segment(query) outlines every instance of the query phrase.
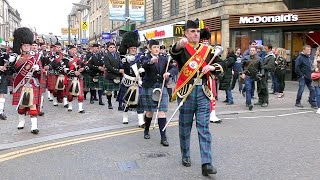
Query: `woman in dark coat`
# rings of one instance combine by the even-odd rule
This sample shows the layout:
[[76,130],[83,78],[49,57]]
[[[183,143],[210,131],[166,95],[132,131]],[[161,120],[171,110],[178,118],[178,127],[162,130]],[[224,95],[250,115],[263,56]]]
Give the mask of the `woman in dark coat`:
[[233,99],[231,88],[231,84],[233,76],[232,71],[232,69],[237,58],[232,48],[227,48],[227,51],[225,51],[226,55],[227,58],[225,59],[223,64],[224,66],[224,72],[223,77],[221,76],[219,77],[218,75],[219,82],[220,80],[219,90],[225,90],[226,94],[226,100],[223,102],[226,102],[228,106],[234,104]]

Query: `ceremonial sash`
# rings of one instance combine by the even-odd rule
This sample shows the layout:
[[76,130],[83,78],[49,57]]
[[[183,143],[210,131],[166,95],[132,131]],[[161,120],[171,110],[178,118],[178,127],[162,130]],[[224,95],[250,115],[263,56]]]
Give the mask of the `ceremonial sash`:
[[200,44],[200,47],[196,51],[190,44],[186,44],[186,49],[191,56],[189,60],[185,63],[180,72],[177,79],[175,90],[172,96],[172,99],[176,99],[177,93],[180,89],[184,87],[194,76],[198,71],[200,68],[206,65],[206,59],[211,49],[209,47],[202,44]]
[[[28,57],[27,55],[27,57],[23,57],[19,59],[19,60],[16,64],[17,68],[18,67],[22,65],[22,67],[19,72],[18,72],[16,77],[13,82],[14,92],[16,92],[22,84],[21,84],[27,75],[28,73],[32,71],[32,68],[36,61],[37,60],[33,57]],[[24,63],[24,64],[21,63],[25,62]],[[27,60],[25,59],[27,58]]]

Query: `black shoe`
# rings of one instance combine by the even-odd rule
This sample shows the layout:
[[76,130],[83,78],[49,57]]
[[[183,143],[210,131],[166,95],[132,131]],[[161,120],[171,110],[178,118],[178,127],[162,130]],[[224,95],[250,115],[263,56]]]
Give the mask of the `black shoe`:
[[67,103],[65,106],[64,104],[64,108],[68,108],[69,106]]
[[149,131],[144,131],[144,139],[150,139],[150,136]]
[[191,165],[191,161],[190,157],[186,157],[182,158],[182,165],[186,167],[190,167]]
[[250,111],[253,109],[253,105],[251,104],[248,106]]
[[92,99],[95,101],[99,101],[99,99],[95,98]]
[[296,107],[303,108],[304,107],[300,102],[299,104],[295,104]]
[[228,103],[230,102],[226,103],[226,105],[233,105],[235,103],[233,102]]
[[167,140],[168,139],[163,139],[162,141],[161,139],[161,144],[166,147],[170,145],[169,144]]
[[54,104],[55,107],[59,106],[57,105],[59,104]]
[[222,123],[222,120],[217,120],[219,121],[210,121],[210,123],[214,123],[218,124]]
[[104,106],[105,104],[101,101],[99,101],[99,105],[100,105]]
[[37,129],[35,129],[30,131],[32,132],[30,133],[37,134],[39,133],[39,130]]
[[4,114],[0,114],[0,119],[3,120],[7,120],[7,118]]
[[90,104],[94,104],[94,100],[91,98],[90,100]]
[[139,125],[139,128],[143,128],[144,129],[145,128],[145,124],[141,124],[143,125]]
[[85,112],[85,110],[81,110],[80,112],[79,110],[79,113],[84,114]]
[[226,101],[223,101],[223,103],[228,103],[228,100],[224,100]]
[[17,127],[18,130],[24,129],[24,127]]
[[208,176],[210,174],[216,174],[217,172],[216,168],[215,168],[210,164],[203,164],[202,167],[202,175],[204,176]]
[[68,109],[68,112],[72,112],[72,109]]
[[123,106],[119,106],[118,109],[118,111],[123,111],[124,109],[124,107]]
[[318,109],[318,107],[313,105],[311,105],[311,108],[316,109]]
[[113,109],[112,104],[109,104],[108,107],[108,109]]
[[264,103],[260,106],[263,107],[268,107],[268,103]]
[[128,124],[128,122],[123,122],[123,124]]
[[264,103],[258,102],[256,103],[253,104],[255,105],[259,105],[260,106]]
[[54,101],[52,100],[54,99],[49,99],[50,102]]
[[41,111],[41,112],[38,113],[39,116],[43,116],[45,113]]

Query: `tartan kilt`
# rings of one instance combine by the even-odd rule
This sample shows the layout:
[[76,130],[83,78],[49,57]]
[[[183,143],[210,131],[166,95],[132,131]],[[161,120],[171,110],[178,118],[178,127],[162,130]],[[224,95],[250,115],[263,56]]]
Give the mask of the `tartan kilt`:
[[119,91],[120,85],[121,83],[116,84],[115,82],[114,84],[114,81],[109,79],[105,79],[104,82],[104,90],[107,91]]
[[47,86],[49,91],[53,91],[55,90],[55,86],[57,81],[58,76],[57,76],[53,74],[48,73],[47,80]]
[[[81,78],[79,78],[80,86],[79,92],[80,92],[78,96],[84,96],[84,80]],[[68,79],[68,83],[66,87],[66,91],[67,89],[66,94],[67,95],[69,95],[69,90],[71,86],[72,80],[73,79]]]
[[103,89],[104,87],[104,78],[102,74],[98,75],[98,77],[99,81],[97,82],[93,82],[93,77],[89,76],[89,78],[90,78],[88,83],[87,88],[96,88]]
[[8,79],[6,75],[1,75],[1,79],[0,82],[1,80],[0,85],[0,94],[7,94],[8,88]]
[[[37,105],[40,104],[41,98],[40,87],[36,87],[32,81],[31,81],[30,85],[31,83],[33,87],[33,92],[34,96],[33,101],[33,105]],[[23,86],[22,86],[16,91],[18,92],[13,93],[12,105],[18,105],[19,103],[22,90]]]
[[83,78],[84,86],[82,87],[86,88],[90,88],[88,87],[90,82],[92,78],[91,76],[90,78],[90,75],[86,73],[84,75],[83,73]]
[[[156,88],[155,86],[152,88],[142,88],[141,98],[140,96],[140,98],[142,103],[142,107],[144,111],[156,112],[157,110],[158,102],[152,100],[152,93],[154,88]],[[163,93],[159,109],[159,111],[167,112],[168,110],[169,97],[168,94],[166,86],[165,88],[164,86]]]
[[44,93],[46,91],[47,85],[47,77],[45,73],[42,73],[40,79],[40,85],[41,93]]

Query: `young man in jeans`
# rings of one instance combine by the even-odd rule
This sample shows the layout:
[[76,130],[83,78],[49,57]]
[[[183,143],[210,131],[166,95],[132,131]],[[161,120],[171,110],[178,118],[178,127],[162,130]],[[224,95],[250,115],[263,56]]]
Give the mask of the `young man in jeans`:
[[309,104],[310,102],[312,108],[316,108],[315,93],[314,87],[311,86],[312,80],[311,81],[312,65],[312,60],[310,60],[311,48],[309,45],[305,45],[303,48],[303,52],[297,57],[295,67],[296,73],[299,79],[299,87],[297,95],[296,102],[295,106],[298,107],[303,108],[303,105],[301,104],[301,100],[305,85],[307,85],[308,88],[310,92],[309,99]]

